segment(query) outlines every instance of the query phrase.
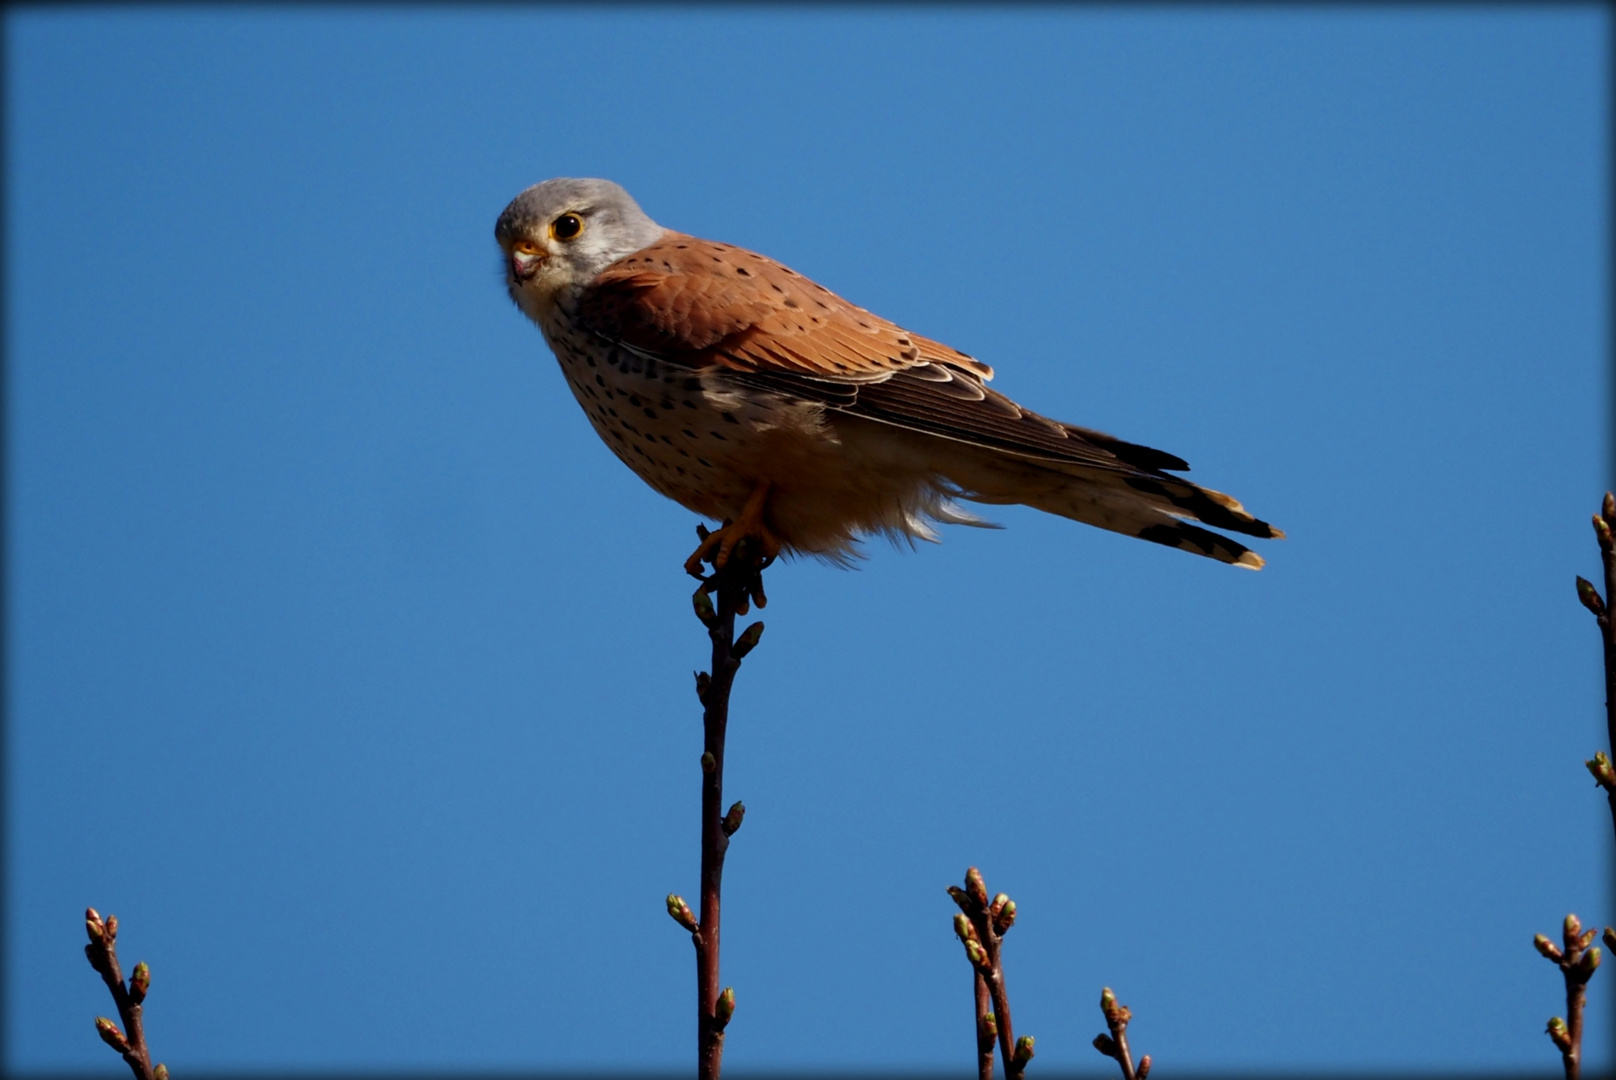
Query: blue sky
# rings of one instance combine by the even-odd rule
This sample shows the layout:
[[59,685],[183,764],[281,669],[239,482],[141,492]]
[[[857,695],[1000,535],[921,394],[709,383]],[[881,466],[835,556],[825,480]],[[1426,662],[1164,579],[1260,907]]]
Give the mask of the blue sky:
[[[688,606],[692,516],[648,490],[597,442],[537,333],[503,297],[491,226],[514,193],[552,175],[617,179],[664,225],[764,251],[873,311],[994,363],[1000,389],[1043,412],[1171,451],[1289,534],[1255,575],[1015,508],[911,553],[876,543],[855,572],[800,562],[770,571],[769,635],[739,677],[731,726],[727,792],[749,806],[726,871],[724,981],[738,990],[730,1068],[971,1068],[970,983],[943,889],[974,863],[1021,908],[1005,952],[1017,1028],[1038,1038],[1037,1070],[1107,1068],[1091,1047],[1102,984],[1135,1008],[1135,1045],[1177,1069],[1554,1067],[1543,1021],[1561,1008],[1558,976],[1529,946],[1570,910],[1611,923],[1611,822],[1580,761],[1605,745],[1596,634],[1571,585],[1597,567],[1588,518],[1607,485],[1605,15],[1599,8],[639,9],[90,9],[7,13],[9,384],[8,1068],[121,1071],[89,1023],[108,1006],[80,951],[84,905],[120,915],[125,959],[151,962],[150,1039],[174,1069],[688,1067],[693,1051],[691,948],[661,898],[696,891],[699,716],[689,682],[705,642]],[[1589,1059],[1611,1062],[1610,1032],[1594,1026]],[[1609,1016],[1611,978],[1599,975],[1591,1006]]]

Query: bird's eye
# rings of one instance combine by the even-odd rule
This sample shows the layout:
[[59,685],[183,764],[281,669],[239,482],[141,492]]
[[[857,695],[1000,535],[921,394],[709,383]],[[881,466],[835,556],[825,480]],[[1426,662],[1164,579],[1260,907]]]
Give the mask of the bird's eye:
[[556,240],[567,241],[575,239],[583,230],[584,224],[581,218],[576,214],[568,213],[560,216],[552,223],[551,234]]

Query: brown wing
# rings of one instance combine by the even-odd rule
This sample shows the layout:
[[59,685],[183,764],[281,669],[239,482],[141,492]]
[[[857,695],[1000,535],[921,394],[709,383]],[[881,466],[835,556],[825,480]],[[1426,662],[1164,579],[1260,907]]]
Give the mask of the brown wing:
[[733,246],[670,232],[656,243],[607,267],[579,299],[577,319],[587,330],[692,369],[724,368],[739,382],[793,394],[868,419],[1034,459],[1122,474],[1128,484],[1217,526],[1266,537],[1271,532],[1227,499],[1159,470],[1189,468],[1176,456],[1042,417],[985,386],[993,369],[964,353],[905,330],[857,306],[771,259]]

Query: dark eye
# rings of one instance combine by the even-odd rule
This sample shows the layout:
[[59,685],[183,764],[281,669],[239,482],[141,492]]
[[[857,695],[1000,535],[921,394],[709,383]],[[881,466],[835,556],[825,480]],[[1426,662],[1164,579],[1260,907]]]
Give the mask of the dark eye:
[[583,221],[577,214],[568,213],[560,216],[552,223],[551,230],[552,235],[556,240],[567,241],[575,239],[583,230]]

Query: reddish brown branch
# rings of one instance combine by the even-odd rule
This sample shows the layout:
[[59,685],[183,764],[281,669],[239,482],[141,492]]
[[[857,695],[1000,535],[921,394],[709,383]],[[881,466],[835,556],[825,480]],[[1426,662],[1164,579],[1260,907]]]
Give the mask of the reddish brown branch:
[[[1600,512],[1593,517],[1593,525],[1601,552],[1605,590],[1603,598],[1593,584],[1579,576],[1576,580],[1579,599],[1596,617],[1602,638],[1606,701],[1607,739],[1609,746],[1616,747],[1616,628],[1606,602],[1616,596],[1616,521],[1616,496],[1606,493]],[[1616,771],[1607,752],[1597,752],[1592,759],[1584,763],[1605,792],[1611,810],[1613,827],[1616,828]]]
[[103,979],[112,995],[123,1026],[122,1030],[109,1018],[97,1017],[95,1026],[100,1037],[124,1058],[137,1080],[167,1080],[168,1072],[163,1064],[152,1067],[143,1029],[143,1002],[149,989],[150,977],[147,965],[139,962],[126,985],[115,949],[118,926],[117,916],[108,916],[104,921],[93,907],[86,910],[86,929],[90,941],[84,950],[92,967]]
[[1099,1052],[1118,1061],[1125,1080],[1146,1080],[1150,1071],[1152,1062],[1149,1055],[1142,1056],[1136,1068],[1133,1062],[1127,1036],[1127,1028],[1131,1018],[1131,1010],[1117,1001],[1111,989],[1107,987],[1102,989],[1101,1008],[1106,1020],[1109,1034],[1102,1033],[1093,1040],[1093,1044]]
[[[740,801],[723,810],[723,774],[730,691],[742,660],[759,642],[764,626],[761,622],[750,625],[737,640],[734,632],[735,616],[747,614],[752,600],[761,608],[766,604],[760,575],[767,563],[749,556],[745,540],[724,566],[705,578],[693,599],[697,615],[706,627],[712,643],[711,671],[696,673],[697,693],[703,705],[704,749],[702,756],[701,855],[699,918],[677,894],[668,896],[669,913],[692,934],[696,955],[698,1003],[698,1080],[718,1080],[721,1070],[725,1031],[735,1008],[734,988],[720,989],[721,882],[729,838],[741,825],[746,810]],[[705,541],[707,531],[698,529]]]
[[[1534,945],[1541,954],[1559,967],[1563,975],[1566,992],[1566,1018],[1553,1017],[1549,1020],[1546,1031],[1561,1053],[1566,1080],[1578,1080],[1580,1075],[1583,1016],[1587,983],[1600,963],[1601,953],[1597,947],[1590,947],[1597,933],[1596,927],[1584,930],[1576,914],[1569,914],[1565,919],[1562,936],[1563,948],[1554,944],[1547,936],[1539,934],[1534,937]],[[1616,935],[1608,927],[1605,932],[1606,944],[1616,948]]]
[[[1007,1080],[1022,1080],[1026,1066],[1035,1054],[1032,1036],[1014,1037],[1001,956],[1002,938],[1015,921],[1016,905],[1003,893],[989,901],[984,880],[976,867],[967,870],[965,889],[950,885],[948,892],[962,911],[955,918],[955,928],[974,970],[977,988],[978,1075],[987,1080],[992,1074],[991,1037],[996,1035]],[[992,1005],[993,1013],[984,1013],[983,987]]]

